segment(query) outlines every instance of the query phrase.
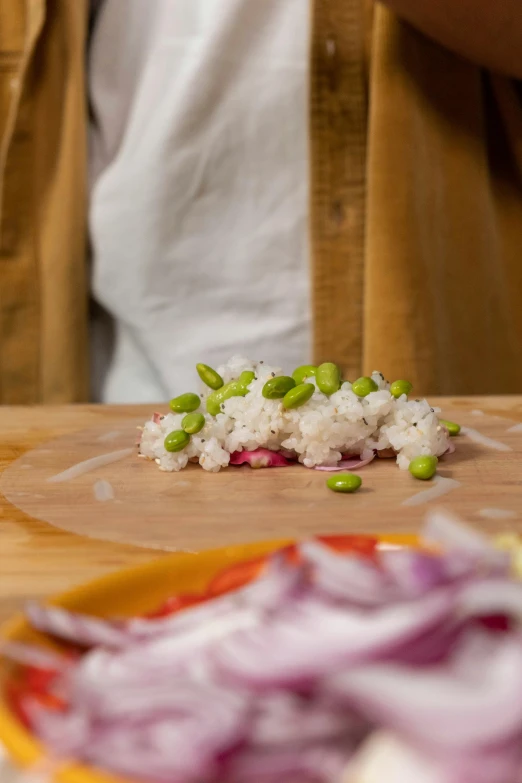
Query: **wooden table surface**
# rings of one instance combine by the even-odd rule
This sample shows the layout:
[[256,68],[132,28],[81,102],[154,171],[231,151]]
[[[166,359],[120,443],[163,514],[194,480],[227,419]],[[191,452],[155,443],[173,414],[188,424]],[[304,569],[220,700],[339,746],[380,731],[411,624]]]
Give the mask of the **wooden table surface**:
[[[0,622],[19,608],[27,598],[40,598],[66,589],[79,582],[88,580],[119,567],[140,563],[162,555],[157,550],[90,539],[65,532],[28,516],[0,495]],[[64,407],[6,407],[0,408],[0,471],[4,471],[15,460],[31,449],[59,436],[107,423],[111,426],[135,416],[144,420],[150,415],[151,406],[70,406]],[[433,399],[431,403],[457,411],[469,412],[477,408],[487,414],[522,422],[522,396],[510,397],[488,397]],[[518,483],[522,474],[522,464],[511,460],[512,483],[518,494]],[[519,494],[513,495],[510,502],[516,502],[522,518],[522,486]],[[296,518],[294,524],[296,537],[300,532],[300,519]],[[219,545],[219,526],[215,527],[215,546]]]

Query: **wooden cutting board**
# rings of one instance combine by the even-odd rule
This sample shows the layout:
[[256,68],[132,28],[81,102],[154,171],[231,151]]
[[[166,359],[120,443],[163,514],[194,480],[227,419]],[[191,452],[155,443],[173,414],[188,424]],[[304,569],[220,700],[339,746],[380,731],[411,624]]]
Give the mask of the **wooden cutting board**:
[[[178,474],[161,473],[152,462],[139,458],[133,446],[139,425],[151,414],[151,407],[0,408],[0,466],[4,468],[0,488],[5,497],[0,506],[0,616],[25,597],[53,592],[122,564],[140,561],[167,550],[197,551],[207,547],[275,537],[302,537],[315,532],[358,531],[417,531],[427,508],[440,504],[488,532],[522,528],[522,425],[522,397],[432,400],[443,408],[444,414],[497,443],[482,443],[465,435],[455,439],[456,453],[440,462],[440,477],[453,480],[446,495],[415,505],[403,505],[429,486],[398,470],[393,460],[376,460],[362,471],[363,489],[355,495],[345,496],[330,492],[324,485],[328,474],[300,467],[254,471],[247,467],[229,469],[210,475],[195,465]],[[71,467],[105,454],[107,463],[64,481],[48,481]]]

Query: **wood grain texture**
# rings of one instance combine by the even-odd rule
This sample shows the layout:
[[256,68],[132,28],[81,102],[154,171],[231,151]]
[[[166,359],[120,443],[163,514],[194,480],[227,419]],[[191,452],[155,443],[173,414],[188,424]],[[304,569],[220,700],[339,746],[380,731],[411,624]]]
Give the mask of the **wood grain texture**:
[[[174,476],[159,473],[152,464],[141,459],[134,469],[136,500],[139,506],[139,487],[162,480],[170,493],[181,475],[192,489],[190,502],[177,504],[175,518],[164,521],[166,539],[172,526],[185,547],[197,549],[232,542],[290,535],[298,537],[317,529],[361,529],[361,515],[364,511],[365,530],[411,530],[422,516],[423,509],[404,509],[404,523],[397,524],[397,512],[408,478],[389,463],[371,466],[363,477],[367,495],[340,497],[324,491],[325,474],[298,468],[255,472],[245,468],[238,472],[209,475],[198,469]],[[136,564],[161,555],[159,550],[77,536],[36,520],[0,496],[0,620],[4,619],[30,597],[43,597],[125,565]],[[442,502],[488,531],[510,527],[522,531],[522,432],[508,435],[509,420],[522,422],[522,397],[437,399],[432,401],[478,429],[510,444],[514,450],[506,453],[485,449],[462,438],[456,458],[441,465],[441,474],[462,480],[463,488],[455,501]],[[145,420],[151,412],[151,406],[72,406],[68,407],[0,408],[0,471],[4,470],[28,451],[69,433],[105,427],[109,430],[123,429],[132,419]],[[479,509],[493,506],[507,507],[517,514],[513,520],[481,519]],[[93,515],[102,516],[106,513],[106,504],[93,504]],[[66,514],[74,514],[76,501],[69,496]],[[410,485],[409,495],[426,487],[418,482]],[[309,513],[296,513],[300,503],[309,504]],[[255,524],[250,524],[244,512],[250,508]],[[110,451],[114,444],[104,443],[99,451]],[[471,416],[470,411],[482,410],[487,416]],[[230,511],[234,504],[241,510],[236,516]],[[100,478],[112,477],[108,467]],[[147,520],[144,516],[141,528],[146,531]],[[72,453],[67,457],[73,465],[75,460]],[[62,468],[57,458],[56,473]],[[489,416],[503,417],[492,421]],[[332,516],[332,509],[341,511]],[[264,507],[261,521],[258,515]]]
[[365,74],[365,31],[360,0],[315,0],[312,30],[310,97],[310,218],[314,322],[314,347],[315,363],[334,361],[342,367],[346,377],[357,377],[362,374],[363,266],[364,249],[367,105]]

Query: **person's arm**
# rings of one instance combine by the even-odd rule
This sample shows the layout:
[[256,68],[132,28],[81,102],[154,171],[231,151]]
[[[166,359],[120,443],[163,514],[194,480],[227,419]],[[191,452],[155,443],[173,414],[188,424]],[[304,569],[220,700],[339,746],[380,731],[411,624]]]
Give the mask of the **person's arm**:
[[447,48],[487,68],[518,78],[522,78],[522,0],[383,0],[384,4],[421,31]]

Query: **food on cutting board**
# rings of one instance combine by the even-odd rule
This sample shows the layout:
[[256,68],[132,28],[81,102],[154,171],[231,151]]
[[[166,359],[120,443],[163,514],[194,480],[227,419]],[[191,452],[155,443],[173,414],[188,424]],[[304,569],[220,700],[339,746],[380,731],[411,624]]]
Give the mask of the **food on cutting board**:
[[328,470],[353,470],[364,466],[377,457],[396,457],[398,466],[423,480],[434,476],[438,458],[454,449],[449,438],[460,431],[458,425],[438,419],[437,411],[424,399],[407,399],[413,387],[408,381],[400,380],[389,383],[379,371],[351,382],[343,380],[337,366],[332,363],[299,367],[290,375],[284,375],[280,369],[237,356],[216,370],[200,363],[196,367],[203,386],[199,393],[187,392],[170,401],[171,414],[163,415],[156,413],[143,427],[139,445],[139,454],[156,462],[162,471],[180,471],[190,462],[198,462],[205,470],[215,472],[229,465],[248,464],[252,467],[283,467],[297,461],[307,467]]
[[321,537],[284,548],[273,555],[232,566],[212,578],[202,593],[174,596],[149,616],[111,621],[73,614],[61,608],[32,605],[27,612],[33,627],[66,643],[60,651],[9,643],[2,652],[23,665],[10,699],[19,716],[42,740],[56,769],[64,760],[75,759],[129,779],[151,783],[365,783],[376,781],[428,783],[496,783],[521,779],[522,587],[519,576],[518,540],[501,538],[498,545],[440,512],[430,514],[420,548],[380,548],[376,539],[367,536]]

